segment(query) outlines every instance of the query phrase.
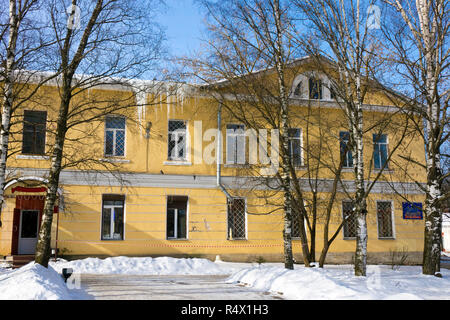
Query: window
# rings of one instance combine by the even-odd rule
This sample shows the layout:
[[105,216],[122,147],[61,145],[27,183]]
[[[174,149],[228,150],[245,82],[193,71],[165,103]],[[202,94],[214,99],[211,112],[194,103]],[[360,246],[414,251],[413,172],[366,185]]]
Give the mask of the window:
[[343,163],[343,167],[344,167],[348,168],[353,167],[353,162],[352,155],[351,151],[347,149],[347,145],[349,141],[350,137],[350,133],[348,132],[340,132],[340,155],[342,156],[345,151],[345,153]]
[[297,167],[302,165],[302,160],[301,139],[301,129],[289,129],[288,132],[289,137],[288,152],[289,155],[292,163],[292,165]]
[[373,134],[374,154],[373,153],[374,163],[374,168],[377,169],[382,169],[386,164],[388,156],[388,146],[387,135],[385,134]]
[[301,80],[296,86],[294,92],[294,96],[298,97],[302,97],[303,91],[303,86]]
[[186,136],[187,134],[186,130],[187,126],[186,125],[186,121],[182,120],[169,120],[168,137],[168,160],[182,161],[186,160],[187,140]]
[[124,235],[123,231],[124,229],[124,205],[125,197],[122,195],[103,195],[102,220],[102,240],[124,240]]
[[228,200],[228,208],[227,212],[228,218],[228,239],[231,240],[246,239],[246,202],[245,198],[233,198]]
[[105,156],[124,156],[125,152],[125,124],[126,122],[124,117],[117,117],[107,116],[105,122],[106,129],[105,132]]
[[167,239],[187,239],[187,204],[188,198],[185,196],[169,196],[167,200],[167,218],[166,231]]
[[323,99],[323,89],[322,80],[311,77],[310,79],[309,77],[309,99],[313,99],[318,100]]
[[378,238],[387,238],[391,239],[394,238],[393,226],[392,211],[392,201],[377,201],[377,212],[378,234]]
[[226,141],[227,145],[226,158],[226,164],[245,164],[246,157],[245,142],[245,126],[241,124],[228,124],[226,131]]
[[[301,214],[295,210],[293,210],[292,213],[292,230],[291,237],[294,238],[300,238],[300,218]],[[305,218],[304,219],[304,225],[305,235],[307,231],[307,222]]]
[[343,227],[344,237],[344,239],[352,239],[356,238],[357,232],[357,228],[355,216],[353,214],[353,205],[352,201],[343,201],[342,203],[343,217],[345,220]]
[[46,123],[47,113],[44,111],[31,111],[25,110],[24,113],[23,131],[23,135],[22,154],[28,154],[41,155],[45,154],[46,127]]

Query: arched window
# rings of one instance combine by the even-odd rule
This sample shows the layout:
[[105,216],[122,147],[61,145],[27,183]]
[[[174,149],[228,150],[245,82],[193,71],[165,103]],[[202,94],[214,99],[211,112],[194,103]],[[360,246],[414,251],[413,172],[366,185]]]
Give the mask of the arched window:
[[319,100],[323,99],[323,88],[322,81],[323,80],[312,77],[310,77],[309,80],[309,99],[312,99]]
[[294,96],[299,97],[303,96],[302,95],[302,81],[300,81],[296,86],[294,92]]

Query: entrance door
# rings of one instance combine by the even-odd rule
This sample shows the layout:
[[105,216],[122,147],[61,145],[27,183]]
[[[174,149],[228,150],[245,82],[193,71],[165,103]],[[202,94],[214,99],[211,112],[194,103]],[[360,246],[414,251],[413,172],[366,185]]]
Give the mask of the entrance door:
[[19,240],[18,249],[18,254],[35,254],[35,251],[38,238],[39,220],[39,210],[22,210],[20,220]]

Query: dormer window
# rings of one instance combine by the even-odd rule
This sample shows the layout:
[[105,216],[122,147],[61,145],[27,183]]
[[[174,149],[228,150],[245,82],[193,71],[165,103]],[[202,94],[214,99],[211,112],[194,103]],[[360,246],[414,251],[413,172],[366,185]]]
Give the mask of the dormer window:
[[302,82],[300,81],[296,86],[294,92],[294,96],[299,97],[303,96],[302,95]]
[[322,81],[321,79],[311,78],[313,77],[309,78],[309,99],[320,100],[324,99],[323,98],[323,88]]

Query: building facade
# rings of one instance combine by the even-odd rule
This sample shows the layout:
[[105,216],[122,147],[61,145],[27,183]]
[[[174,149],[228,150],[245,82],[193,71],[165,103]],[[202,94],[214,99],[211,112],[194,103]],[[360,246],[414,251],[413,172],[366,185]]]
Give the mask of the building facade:
[[[86,91],[82,96],[133,96],[137,105],[80,125],[68,135],[74,140],[67,144],[66,166],[61,175],[58,206],[54,210],[52,245],[64,257],[149,256],[204,257],[213,259],[218,255],[225,261],[253,261],[262,258],[268,261],[283,261],[283,212],[276,209],[276,191],[269,196],[267,188],[257,185],[249,177],[249,159],[255,149],[245,131],[245,126],[224,111],[218,123],[217,101],[201,92],[197,86],[183,85],[173,93],[137,92],[123,86],[100,86]],[[19,111],[15,137],[10,148],[17,151],[8,160],[8,181],[0,231],[0,256],[34,254],[46,190],[45,183],[50,161],[52,134],[58,99],[57,87],[51,85],[41,88],[41,100]],[[394,154],[392,161],[373,188],[368,200],[368,262],[389,262],[394,252],[407,251],[409,263],[420,263],[423,247],[423,221],[415,210],[408,210],[407,202],[421,205],[425,198],[410,176],[426,182],[425,173],[412,166],[408,176],[394,166],[402,159]],[[313,112],[323,122],[332,123],[328,129],[329,156],[341,154],[348,135],[342,123],[342,112],[325,82],[312,82],[305,73],[292,77],[292,129],[290,133],[290,153],[307,196],[311,192],[310,179],[305,146],[324,127],[307,125],[305,118]],[[370,181],[387,160],[388,150],[395,145],[402,118],[382,95],[374,95],[365,108],[368,123],[387,116],[395,121],[383,130],[369,130],[366,135],[365,152]],[[353,166],[351,154],[346,154],[342,178],[342,189],[333,208],[331,230],[335,230],[353,208],[346,192],[352,193]],[[354,253],[356,231],[354,221],[348,219],[332,246],[327,259],[327,263],[350,263]],[[424,160],[423,141],[415,137],[410,137],[400,144],[399,153],[413,153]],[[332,176],[326,168],[317,174],[319,193],[325,200],[332,183]],[[293,249],[295,258],[301,262],[301,246],[294,227]],[[322,249],[322,229],[319,221],[316,238],[316,252]],[[220,148],[213,130],[219,127],[222,143]],[[222,156],[222,164],[217,165],[218,154]],[[227,200],[227,193],[233,196],[232,202]]]

